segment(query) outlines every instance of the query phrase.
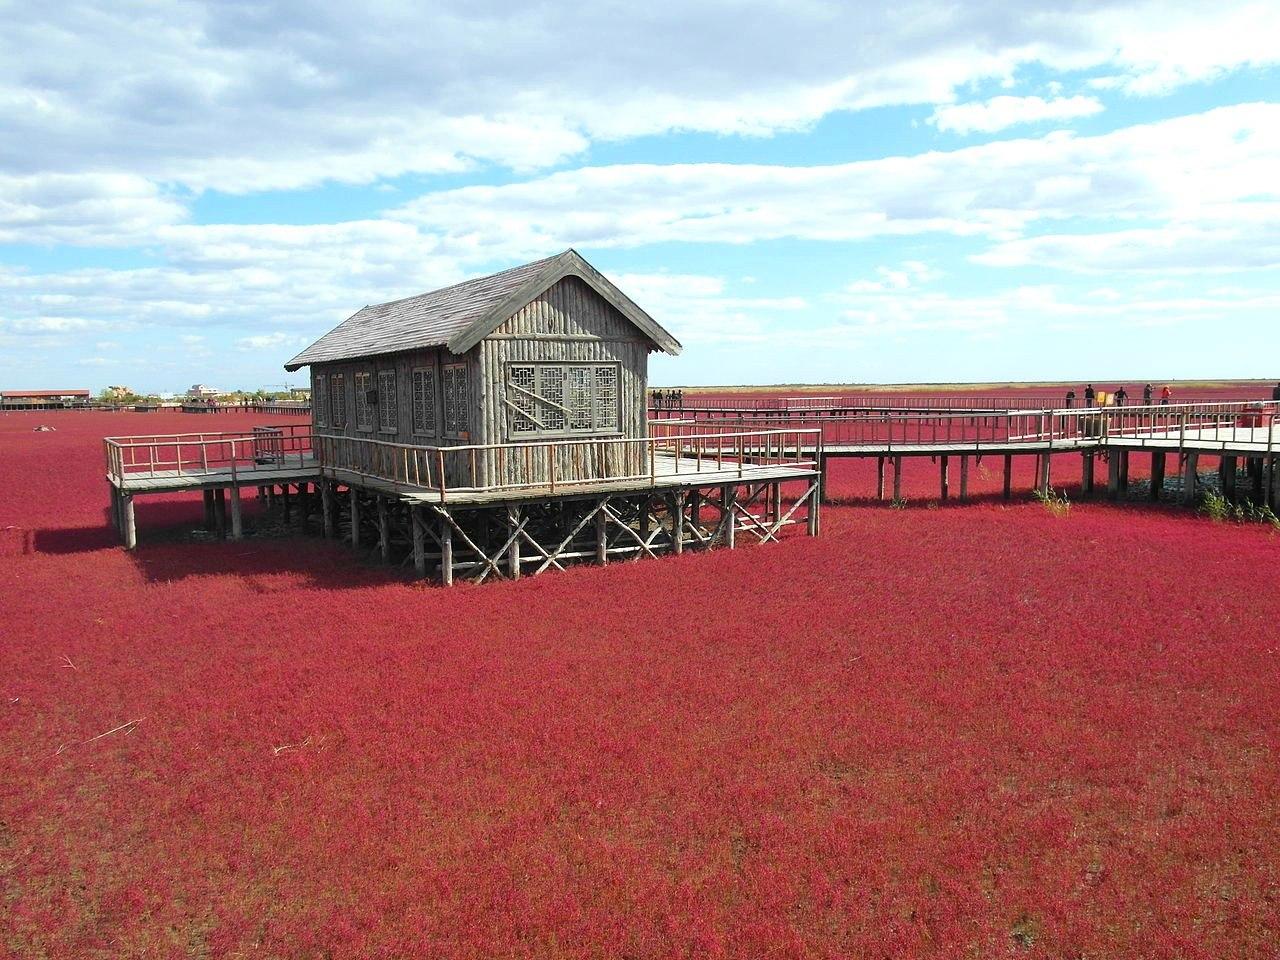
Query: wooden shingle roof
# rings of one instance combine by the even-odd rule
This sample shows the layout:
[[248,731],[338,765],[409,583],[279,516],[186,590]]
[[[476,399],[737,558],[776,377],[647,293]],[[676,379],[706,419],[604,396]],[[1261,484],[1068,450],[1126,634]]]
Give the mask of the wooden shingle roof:
[[443,345],[456,354],[464,353],[558,280],[571,275],[582,279],[644,333],[657,348],[675,356],[682,349],[678,341],[571,248],[558,255],[405,299],[364,307],[284,365],[290,372],[308,364],[336,361]]

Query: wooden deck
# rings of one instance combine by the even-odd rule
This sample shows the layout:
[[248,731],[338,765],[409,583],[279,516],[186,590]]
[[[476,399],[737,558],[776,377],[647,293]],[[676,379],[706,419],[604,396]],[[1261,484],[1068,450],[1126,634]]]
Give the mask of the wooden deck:
[[816,479],[820,474],[816,466],[806,467],[787,464],[740,464],[718,468],[713,464],[690,457],[660,456],[654,459],[655,471],[652,477],[647,474],[634,477],[564,484],[553,486],[546,484],[478,490],[452,489],[444,491],[411,486],[347,470],[323,468],[323,476],[345,484],[362,486],[410,504],[447,504],[453,506],[515,504],[650,490],[670,491],[695,487]]
[[234,485],[253,486],[311,481],[320,477],[319,466],[313,458],[296,465],[262,465],[250,468],[238,467],[234,472],[228,468],[211,468],[207,470],[160,470],[117,477],[107,474],[107,480],[125,494],[161,493],[222,488]]

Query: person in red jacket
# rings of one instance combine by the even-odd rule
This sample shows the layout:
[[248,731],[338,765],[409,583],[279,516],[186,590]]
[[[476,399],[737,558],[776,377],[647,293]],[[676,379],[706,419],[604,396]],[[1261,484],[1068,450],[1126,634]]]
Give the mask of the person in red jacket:
[[1163,386],[1161,393],[1161,405],[1168,405],[1172,395],[1171,389],[1167,384]]

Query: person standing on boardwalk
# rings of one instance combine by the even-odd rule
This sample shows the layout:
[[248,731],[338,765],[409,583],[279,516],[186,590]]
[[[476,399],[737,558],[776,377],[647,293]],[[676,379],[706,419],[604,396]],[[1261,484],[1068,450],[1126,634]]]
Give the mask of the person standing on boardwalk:
[[1147,383],[1143,389],[1143,405],[1148,406],[1152,404],[1153,391],[1153,387],[1151,383]]
[[1171,399],[1172,392],[1170,387],[1166,384],[1162,389],[1161,394],[1161,405],[1168,405]]
[[1096,394],[1092,384],[1087,384],[1084,390],[1084,399],[1086,407],[1093,407]]
[[1279,381],[1273,389],[1272,394],[1272,401],[1280,401],[1280,383]]
[[1114,393],[1116,406],[1124,406],[1127,399],[1127,392],[1124,386],[1119,386]]
[[1073,388],[1067,391],[1065,398],[1065,405],[1067,409],[1071,409],[1074,405],[1076,394]]

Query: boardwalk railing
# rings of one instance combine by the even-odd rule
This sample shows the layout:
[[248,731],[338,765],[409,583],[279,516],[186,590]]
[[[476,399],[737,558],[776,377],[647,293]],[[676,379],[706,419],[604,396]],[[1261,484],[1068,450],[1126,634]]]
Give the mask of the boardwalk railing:
[[723,479],[745,476],[753,466],[782,465],[817,470],[822,431],[810,428],[783,428],[690,435],[675,434],[648,438],[577,439],[438,447],[426,447],[351,437],[315,436],[316,457],[324,469],[351,473],[387,482],[398,488],[431,490],[443,500],[450,494],[485,494],[537,489],[553,494],[591,485],[626,482],[653,485],[662,480],[693,478],[700,474],[726,475]]
[[[753,427],[818,429],[828,449],[867,447],[888,450],[910,447],[939,447],[980,449],[994,447],[1106,444],[1110,439],[1128,446],[1152,443],[1226,447],[1245,443],[1264,444],[1277,433],[1276,420],[1279,404],[1268,402],[1206,403],[1126,407],[1050,409],[992,413],[972,411],[892,412],[819,417],[802,411],[776,411],[766,417],[751,414],[732,422]],[[728,418],[692,421],[681,417],[650,420],[650,431],[656,436],[679,433],[688,436],[722,432]]]
[[428,491],[444,500],[450,494],[494,494],[536,489],[556,493],[593,485],[617,483],[649,484],[706,475],[725,482],[748,475],[759,466],[780,465],[817,470],[821,448],[821,430],[789,428],[667,435],[643,439],[593,438],[442,447],[409,445],[364,438],[311,434],[302,426],[283,425],[235,433],[197,433],[104,439],[108,475],[116,482],[141,478],[223,476],[232,481],[286,468],[315,468],[317,472],[344,473],[383,482],[405,492]]
[[[797,411],[807,411],[815,417],[844,417],[872,413],[931,412],[964,414],[969,411],[995,414],[1019,411],[1033,412],[1063,409],[1063,396],[973,396],[892,394],[880,395],[847,394],[827,397],[751,397],[691,398],[675,401],[650,398],[649,413],[652,418],[697,420],[742,418],[754,421],[774,414],[785,415]],[[1259,401],[1242,399],[1226,401],[1186,398],[1175,406],[1254,403]],[[1110,410],[1135,410],[1140,406],[1100,408]],[[1085,408],[1081,399],[1071,410],[1078,412]]]
[[108,477],[117,482],[129,479],[194,476],[227,472],[232,477],[294,466],[301,467],[313,462],[310,428],[299,425],[283,425],[268,427],[257,427],[245,432],[208,432],[107,438],[103,441]]

